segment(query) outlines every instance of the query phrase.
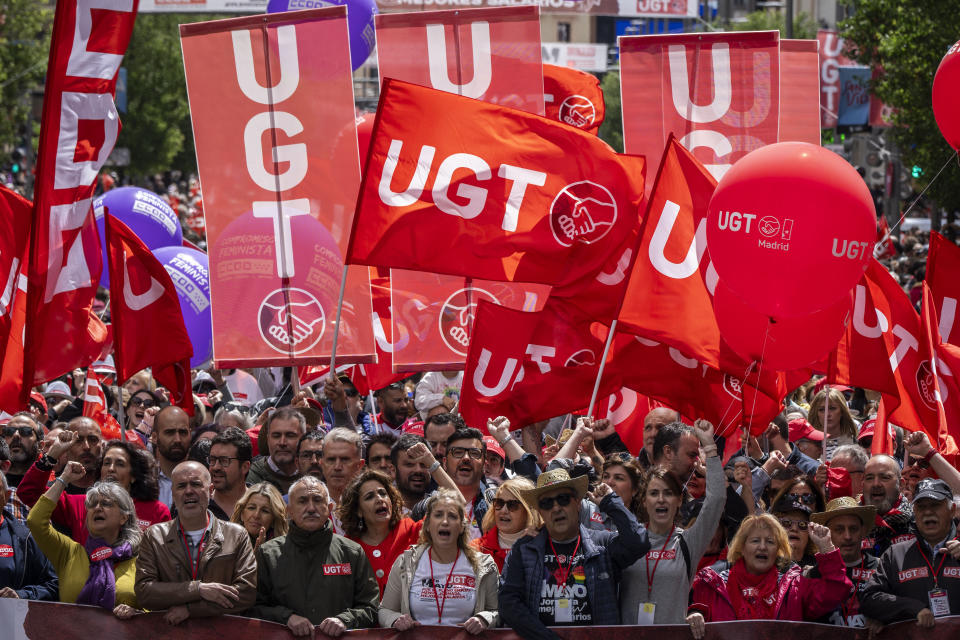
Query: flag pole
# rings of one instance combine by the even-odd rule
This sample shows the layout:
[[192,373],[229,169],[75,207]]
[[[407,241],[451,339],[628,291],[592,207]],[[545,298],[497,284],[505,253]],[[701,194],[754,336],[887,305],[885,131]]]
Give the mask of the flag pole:
[[605,365],[606,360],[616,328],[617,322],[615,318],[611,324],[606,341],[594,386],[588,410],[587,417],[592,418],[601,380]]
[[368,393],[369,398],[371,405],[371,417],[373,422],[374,428],[375,433],[380,434],[380,429],[379,424],[377,418],[377,408],[373,390],[371,389]]
[[126,429],[126,422],[125,409],[123,405],[122,398],[123,388],[121,384],[117,384],[118,404],[118,409],[121,437],[121,441],[127,442]]
[[332,342],[330,364],[330,371],[331,375],[336,375],[336,353],[342,309],[345,293],[345,288],[347,276],[348,265],[344,264],[342,274],[339,296],[337,307],[333,338]]

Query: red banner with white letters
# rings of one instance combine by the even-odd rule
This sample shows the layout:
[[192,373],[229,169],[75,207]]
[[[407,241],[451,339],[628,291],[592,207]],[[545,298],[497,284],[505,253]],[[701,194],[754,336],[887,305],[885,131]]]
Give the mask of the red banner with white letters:
[[468,97],[543,115],[544,109],[539,12],[539,6],[518,6],[514,7],[467,9],[413,13],[379,14],[375,17],[379,79],[394,78]]
[[7,393],[13,388],[6,384],[1,402],[5,408],[17,404],[24,408],[32,385],[55,378],[77,367],[85,367],[98,357],[107,338],[107,329],[91,309],[103,265],[99,240],[91,205],[97,175],[112,150],[121,127],[114,100],[118,70],[131,38],[138,0],[103,0],[95,4],[73,0],[58,2],[53,26],[36,169],[36,186],[29,253],[22,263],[27,266],[26,281],[25,328],[15,322],[10,331],[10,339],[18,342],[23,330],[22,367],[8,359],[21,347],[7,348],[5,375],[22,376],[17,400]]
[[845,43],[836,31],[820,30],[816,36],[819,42],[821,115],[821,128],[834,128],[837,123],[841,93],[839,67],[853,65],[852,61],[843,54]]
[[[203,196],[210,264],[214,359],[218,367],[319,364],[330,357],[346,250],[360,174],[345,7],[330,8],[182,25],[181,38]],[[374,356],[369,276],[366,268],[350,268],[347,277],[337,350],[338,358],[369,362]]]
[[780,44],[780,108],[779,141],[797,141],[820,145],[821,141],[820,114],[819,43],[815,40],[805,40],[781,39]]
[[733,163],[752,150],[778,141],[780,97],[779,32],[769,31],[620,37],[622,103],[625,151],[646,156],[652,166],[658,165],[664,146],[672,132],[718,180]]

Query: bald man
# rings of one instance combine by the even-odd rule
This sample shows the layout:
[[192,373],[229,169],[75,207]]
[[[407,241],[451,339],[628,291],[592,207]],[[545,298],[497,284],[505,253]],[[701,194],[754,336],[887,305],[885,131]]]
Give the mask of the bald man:
[[159,500],[169,507],[173,506],[171,482],[173,468],[186,459],[191,443],[191,432],[189,416],[178,406],[167,406],[156,414],[153,421],[153,426],[150,437],[158,467]]
[[249,536],[243,527],[214,518],[208,509],[213,487],[208,470],[196,461],[181,462],[173,469],[171,478],[173,499],[178,515],[171,521],[150,526],[144,534],[137,563],[135,591],[139,605],[148,610],[168,610],[163,619],[169,624],[175,625],[190,617],[204,617],[227,614],[237,615],[252,606],[256,598],[257,571],[255,558]]

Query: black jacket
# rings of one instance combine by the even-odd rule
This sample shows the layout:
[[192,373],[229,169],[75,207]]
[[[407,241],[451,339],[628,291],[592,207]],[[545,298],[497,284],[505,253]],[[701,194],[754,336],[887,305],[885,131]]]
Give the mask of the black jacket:
[[51,564],[32,538],[28,529],[9,515],[0,511],[2,518],[0,525],[0,546],[9,545],[13,550],[14,567],[12,572],[6,571],[0,572],[0,588],[9,587],[15,590],[20,599],[57,601],[59,597],[59,588],[57,575]]

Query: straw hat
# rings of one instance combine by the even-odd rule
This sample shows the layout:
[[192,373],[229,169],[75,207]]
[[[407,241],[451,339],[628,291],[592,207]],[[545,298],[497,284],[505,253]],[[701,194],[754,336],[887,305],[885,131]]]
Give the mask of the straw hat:
[[849,496],[844,496],[832,500],[827,504],[824,512],[815,513],[811,517],[812,521],[823,525],[827,525],[829,521],[838,516],[851,515],[860,519],[863,524],[865,534],[872,530],[875,525],[876,508],[873,506],[861,506],[856,499]]
[[537,509],[539,500],[543,494],[565,488],[573,489],[576,499],[580,500],[585,496],[588,489],[589,480],[587,476],[582,475],[572,479],[566,469],[558,468],[543,473],[538,477],[536,488],[520,491],[520,497],[531,509]]

